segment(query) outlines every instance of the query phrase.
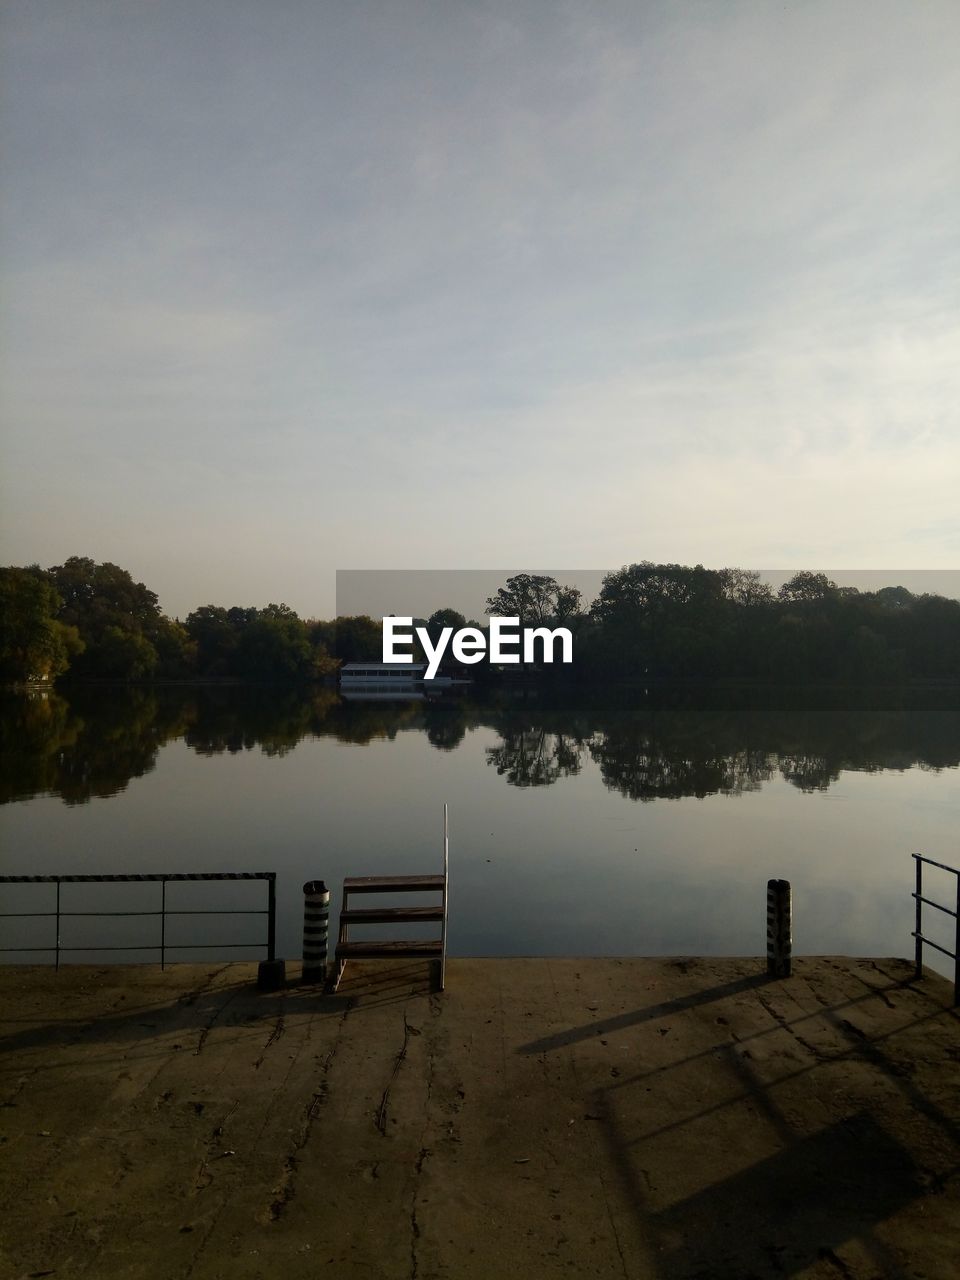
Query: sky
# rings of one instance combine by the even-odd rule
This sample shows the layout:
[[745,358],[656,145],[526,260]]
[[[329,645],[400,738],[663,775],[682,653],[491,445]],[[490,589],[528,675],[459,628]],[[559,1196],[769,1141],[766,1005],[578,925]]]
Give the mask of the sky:
[[51,565],[77,554],[118,563],[159,594],[162,609],[180,617],[199,605],[288,603],[306,617],[333,613],[337,570],[621,565],[640,560],[794,569],[955,569],[960,567],[960,9],[954,0],[833,0],[657,3],[627,0],[0,0],[0,562]]

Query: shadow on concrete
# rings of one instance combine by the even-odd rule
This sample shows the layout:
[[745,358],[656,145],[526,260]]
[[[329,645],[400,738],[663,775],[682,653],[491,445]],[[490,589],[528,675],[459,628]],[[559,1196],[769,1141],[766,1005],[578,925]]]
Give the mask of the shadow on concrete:
[[[644,1215],[644,1226],[658,1242],[658,1267],[663,1277],[701,1277],[711,1280],[743,1280],[747,1277],[797,1275],[820,1261],[831,1263],[840,1277],[853,1274],[837,1251],[853,1238],[866,1242],[873,1263],[887,1280],[907,1280],[908,1274],[873,1235],[874,1227],[925,1191],[910,1153],[892,1138],[867,1113],[858,1113],[809,1137],[794,1142],[783,1150],[656,1213]],[[620,1158],[621,1174],[632,1177],[628,1161]]]
[[[653,1266],[663,1280],[762,1280],[806,1274],[910,1280],[922,1272],[906,1267],[890,1250],[876,1228],[917,1199],[940,1194],[960,1175],[960,1126],[914,1080],[914,1064],[885,1052],[884,1042],[936,1019],[957,1017],[909,980],[889,979],[831,1003],[818,996],[818,1009],[786,1017],[764,998],[759,1001],[772,1018],[769,1026],[619,1079],[592,1092],[590,1106],[643,1238],[650,1243]],[[837,1088],[836,1067],[853,1062],[864,1064],[896,1092],[921,1124],[921,1117],[954,1148],[953,1168],[934,1173],[924,1165],[922,1137],[909,1149],[876,1117]],[[602,1018],[517,1047],[519,1054],[542,1054],[691,1010],[774,982],[758,974],[612,1018]],[[662,1086],[665,1099],[671,1099],[675,1074],[707,1058],[722,1059],[735,1086],[721,1098],[650,1128],[642,1124],[644,1094]],[[799,1133],[778,1102],[776,1091],[808,1075],[810,1097],[828,1099],[831,1111],[850,1111],[813,1133]],[[866,1032],[856,1024],[856,1009],[872,999],[890,1006],[888,993],[909,989],[921,1006],[892,1030]],[[769,1061],[758,1071],[747,1047],[784,1031],[797,1039],[807,1059],[802,1067],[769,1076]],[[698,1125],[726,1109],[733,1116],[732,1129],[753,1130],[756,1140],[704,1152],[698,1168]],[[696,1188],[665,1206],[655,1182],[665,1140],[683,1152],[684,1175]],[[815,1019],[834,1033],[832,1052],[807,1042],[797,1028]],[[736,1164],[746,1151],[767,1144],[779,1149],[724,1176],[714,1170]]]
[[[337,993],[329,993],[322,984],[294,982],[283,988],[270,992],[259,991],[254,980],[213,986],[200,982],[196,988],[172,998],[137,1002],[107,1015],[68,1017],[39,1025],[23,1019],[28,1025],[0,1038],[0,1056],[23,1051],[98,1045],[139,1046],[142,1051],[138,1056],[167,1056],[172,1046],[153,1043],[174,1034],[183,1038],[176,1050],[195,1052],[197,1038],[231,1026],[247,1026],[256,1021],[269,1021],[284,1013],[305,1010],[322,1017],[360,1016],[366,1010],[438,994],[439,982],[428,961],[366,967],[352,964]],[[59,1069],[69,1064],[62,1056],[49,1064]]]
[[763,972],[711,988],[611,1018],[599,1018],[590,1022],[519,1046],[518,1053],[535,1055],[567,1047],[600,1034],[606,1034],[629,1028],[651,1020],[673,1015],[766,985],[774,980]]

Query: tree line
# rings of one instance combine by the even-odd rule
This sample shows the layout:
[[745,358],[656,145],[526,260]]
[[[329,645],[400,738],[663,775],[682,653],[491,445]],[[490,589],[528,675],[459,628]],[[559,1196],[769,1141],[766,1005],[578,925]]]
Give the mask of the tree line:
[[[515,574],[486,603],[486,613],[520,618],[521,625],[566,625],[574,634],[574,664],[530,667],[520,673],[537,680],[657,682],[719,680],[889,682],[960,679],[960,601],[891,586],[871,593],[837,585],[822,573],[798,571],[776,593],[753,572],[641,561],[606,575],[597,599],[585,608],[579,591],[545,575]],[[192,679],[303,684],[332,677],[343,662],[381,660],[381,621],[364,616],[331,620],[303,619],[283,603],[262,607],[204,605],[181,621],[162,614],[156,594],[115,564],[72,556],[61,565],[0,568],[0,680],[9,683],[46,682],[65,678],[125,680]],[[434,641],[444,626],[467,626],[463,613],[443,607],[415,624],[424,626]],[[465,671],[479,683],[518,675],[517,668],[492,669],[486,661]]]

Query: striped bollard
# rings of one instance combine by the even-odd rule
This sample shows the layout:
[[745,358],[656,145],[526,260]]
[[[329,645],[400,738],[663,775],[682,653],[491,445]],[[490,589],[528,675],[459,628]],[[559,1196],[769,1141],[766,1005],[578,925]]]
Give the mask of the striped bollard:
[[791,973],[792,947],[792,892],[790,882],[785,880],[770,879],[767,886],[767,974],[775,978],[789,977]]
[[306,982],[323,982],[326,977],[330,894],[323,880],[306,882],[303,886],[304,905],[302,980]]

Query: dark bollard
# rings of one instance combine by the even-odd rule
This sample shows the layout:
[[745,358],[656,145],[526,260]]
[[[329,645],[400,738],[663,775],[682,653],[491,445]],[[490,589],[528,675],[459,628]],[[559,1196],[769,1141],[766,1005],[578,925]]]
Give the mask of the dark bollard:
[[303,982],[322,982],[326,979],[330,893],[323,880],[306,882],[303,887],[304,897],[303,952],[302,977]]
[[259,962],[257,984],[259,990],[270,991],[281,989],[286,983],[285,967],[285,961],[281,958]]
[[792,950],[792,892],[790,882],[785,880],[770,879],[767,886],[767,971],[769,976],[776,978],[790,977],[791,972]]

